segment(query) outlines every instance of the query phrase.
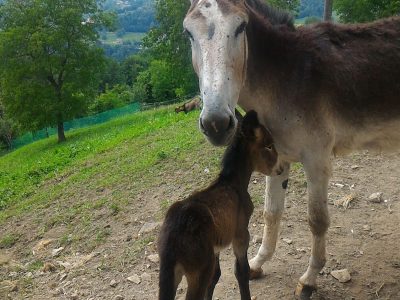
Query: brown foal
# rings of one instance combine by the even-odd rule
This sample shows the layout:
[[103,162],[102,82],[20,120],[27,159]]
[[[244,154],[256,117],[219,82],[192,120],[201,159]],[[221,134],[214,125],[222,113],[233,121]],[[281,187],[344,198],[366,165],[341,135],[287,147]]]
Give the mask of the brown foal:
[[253,171],[258,171],[266,175],[271,175],[279,173],[278,157],[270,133],[259,123],[256,111],[250,111],[243,119],[241,127],[238,131],[232,143],[225,152],[222,164],[222,171],[214,183],[203,191],[197,192],[184,200],[173,204],[168,211],[159,237],[158,248],[160,256],[159,300],[171,300],[175,298],[177,288],[184,274],[187,278],[188,286],[186,300],[212,299],[213,292],[221,273],[219,263],[219,251],[231,244],[236,258],[235,273],[240,289],[241,299],[250,300],[249,279],[249,267],[247,255],[249,240],[248,223],[253,210],[253,204],[247,191],[250,178]]

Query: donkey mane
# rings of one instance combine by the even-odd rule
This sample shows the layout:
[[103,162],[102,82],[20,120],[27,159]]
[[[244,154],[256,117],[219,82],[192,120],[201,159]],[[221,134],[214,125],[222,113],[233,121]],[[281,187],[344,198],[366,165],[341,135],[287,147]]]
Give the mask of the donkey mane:
[[245,2],[249,7],[253,9],[259,13],[265,18],[273,25],[286,25],[290,27],[294,27],[294,19],[292,15],[291,15],[287,12],[277,8],[275,8],[266,3],[259,0],[246,0]]

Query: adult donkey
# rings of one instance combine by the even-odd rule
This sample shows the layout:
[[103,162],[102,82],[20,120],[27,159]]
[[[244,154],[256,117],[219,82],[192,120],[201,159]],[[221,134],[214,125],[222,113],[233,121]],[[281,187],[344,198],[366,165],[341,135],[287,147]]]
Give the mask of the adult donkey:
[[272,133],[280,158],[285,161],[281,175],[267,178],[266,196],[264,213],[265,225],[262,244],[256,257],[251,260],[250,264],[254,277],[261,275],[263,263],[272,256],[276,246],[279,225],[283,209],[290,163],[299,161],[303,164],[307,178],[309,199],[308,203],[309,223],[313,236],[311,255],[308,268],[301,278],[295,294],[307,300],[316,286],[317,275],[326,262],[325,237],[329,224],[327,201],[328,182],[331,172],[330,156],[361,149],[375,149],[382,150],[395,149],[400,146],[400,17],[388,19],[369,24],[348,26],[323,23],[314,26],[295,28],[291,17],[264,4],[259,0],[193,0],[183,23],[192,45],[192,61],[199,78],[203,107],[199,122],[201,130],[214,145],[226,145],[234,134],[237,122],[233,114],[237,103],[247,111],[253,109],[257,111],[261,121]]

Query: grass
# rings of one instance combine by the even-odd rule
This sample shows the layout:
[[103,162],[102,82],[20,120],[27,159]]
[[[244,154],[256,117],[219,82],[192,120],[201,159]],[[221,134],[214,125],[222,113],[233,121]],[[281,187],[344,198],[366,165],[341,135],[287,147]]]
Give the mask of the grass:
[[[170,156],[177,155],[178,150],[193,147],[195,143],[192,138],[193,132],[189,132],[184,124],[189,121],[196,122],[197,115],[193,114],[186,115],[173,113],[171,107],[140,113],[119,118],[103,124],[68,132],[66,143],[58,144],[55,137],[40,141],[21,148],[0,158],[0,220],[4,220],[7,212],[6,208],[23,209],[41,200],[36,197],[39,195],[57,193],[65,181],[75,182],[87,179],[100,174],[104,174],[98,183],[102,183],[103,188],[118,180],[119,176],[113,172],[106,171],[111,167],[117,172],[136,171],[142,170]],[[176,134],[169,135],[168,131],[172,131]],[[96,202],[96,207],[102,202]]]
[[0,241],[0,249],[3,248],[10,248],[15,244],[17,243],[19,239],[19,235],[13,234],[7,234],[1,238]]
[[[56,247],[62,246],[67,248],[64,253],[88,253],[116,236],[114,225],[110,228],[108,224],[123,224],[129,215],[140,216],[141,197],[148,198],[156,212],[152,217],[156,221],[160,221],[170,204],[193,191],[207,185],[218,171],[222,148],[213,147],[207,143],[197,127],[199,111],[186,114],[175,114],[173,105],[113,119],[100,125],[68,131],[66,142],[58,144],[55,136],[27,145],[0,157],[0,248],[9,248],[19,253],[22,241],[32,239],[33,244],[54,229],[58,236]],[[136,241],[124,257],[124,261],[135,261],[146,245],[154,240],[153,236],[140,241]],[[13,228],[14,220],[29,227],[29,234],[20,227]],[[204,172],[205,168],[210,170],[209,175]],[[159,194],[159,198],[152,197]]]
[[[57,224],[67,224],[78,216],[82,216],[82,222],[90,222],[92,209],[107,209],[110,215],[117,215],[129,201],[126,196],[126,192],[118,189],[121,184],[132,189],[144,189],[152,183],[153,173],[191,157],[190,151],[195,148],[201,153],[201,148],[196,147],[205,141],[197,129],[198,111],[187,114],[174,114],[172,106],[139,113],[112,120],[106,123],[67,132],[67,143],[57,144],[55,136],[30,144],[0,158],[0,225],[8,219],[39,208],[54,206],[54,214],[46,218],[45,231]],[[81,190],[90,190],[95,196],[90,199],[79,199]],[[220,151],[216,150],[216,157],[209,157],[207,162],[218,163]],[[74,203],[67,207],[63,203],[64,199],[75,199]]]

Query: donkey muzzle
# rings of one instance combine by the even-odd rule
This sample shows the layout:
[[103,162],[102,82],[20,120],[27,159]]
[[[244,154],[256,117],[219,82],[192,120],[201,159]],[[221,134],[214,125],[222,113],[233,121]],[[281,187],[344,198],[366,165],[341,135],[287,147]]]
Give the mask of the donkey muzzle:
[[199,122],[199,126],[202,132],[213,145],[218,146],[223,146],[229,144],[235,132],[237,121],[232,113],[219,114],[211,113],[202,113]]

